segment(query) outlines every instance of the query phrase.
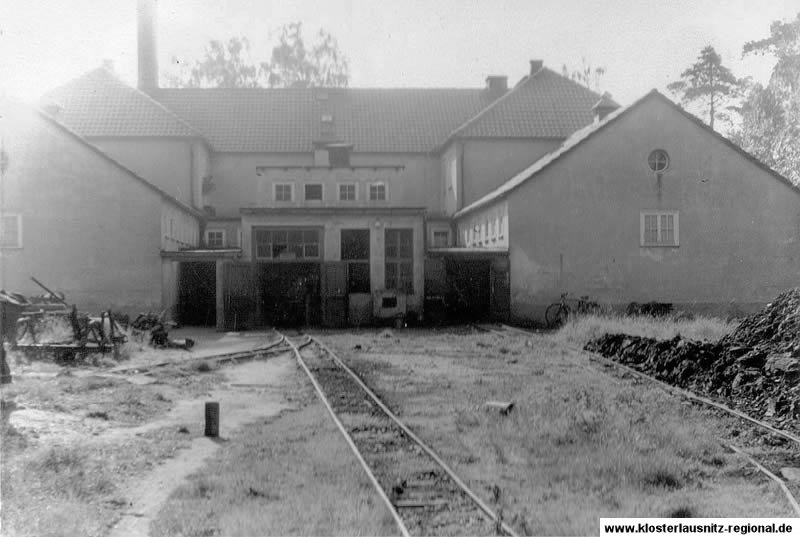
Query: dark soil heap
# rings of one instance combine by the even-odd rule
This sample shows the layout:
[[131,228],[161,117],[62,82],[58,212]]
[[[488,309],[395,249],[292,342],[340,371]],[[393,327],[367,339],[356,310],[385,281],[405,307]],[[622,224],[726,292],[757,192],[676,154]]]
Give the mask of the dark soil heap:
[[744,319],[735,331],[715,343],[700,342],[677,337],[664,341],[621,334],[607,334],[586,344],[585,349],[615,360],[674,385],[726,399],[729,404],[755,416],[768,418],[778,425],[788,426],[800,413],[800,288],[783,293],[761,311]]

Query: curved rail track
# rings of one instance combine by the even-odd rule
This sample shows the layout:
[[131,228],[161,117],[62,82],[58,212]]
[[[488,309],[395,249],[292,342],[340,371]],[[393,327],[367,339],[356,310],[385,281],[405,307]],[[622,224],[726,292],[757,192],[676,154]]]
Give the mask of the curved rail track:
[[[693,392],[674,386],[631,367],[600,355],[577,347],[572,348],[589,354],[599,362],[630,374],[635,377],[657,385],[672,395],[678,396],[713,408],[747,422],[751,425],[768,432],[794,444],[796,448],[800,448],[800,437],[790,432],[778,429],[767,423],[717,401],[699,395]],[[720,440],[720,444],[726,449],[744,457],[764,475],[778,484],[796,515],[800,518],[800,505],[797,501],[795,495],[800,493],[800,485],[790,486],[776,475],[780,473],[780,467],[792,464],[800,466],[800,453],[795,453],[794,457],[781,457],[762,464],[741,448]],[[476,329],[502,336],[524,335],[529,337],[537,335],[536,333],[503,324],[472,324]]]
[[461,480],[450,467],[405,424],[388,407],[335,353],[316,338],[306,336],[285,339],[364,468],[392,513],[403,535],[450,535],[455,534],[516,536],[515,531],[502,520],[502,513],[496,513]]

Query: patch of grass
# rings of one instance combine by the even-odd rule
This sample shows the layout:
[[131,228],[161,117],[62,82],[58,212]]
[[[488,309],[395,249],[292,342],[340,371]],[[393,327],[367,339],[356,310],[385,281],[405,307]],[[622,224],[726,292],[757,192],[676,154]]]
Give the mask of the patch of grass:
[[3,463],[0,467],[0,484],[2,488],[2,515],[4,535],[27,536],[57,536],[72,535],[99,536],[106,535],[109,527],[117,518],[116,508],[127,503],[120,494],[119,483],[129,476],[150,468],[188,442],[173,431],[158,429],[137,437],[105,444],[93,439],[73,445],[56,445],[38,448],[28,445],[26,450],[7,447],[5,433],[3,439]]
[[[599,517],[661,517],[672,513],[711,517],[742,516],[764,517],[789,515],[788,507],[775,490],[764,491],[762,484],[713,461],[725,460],[725,452],[716,439],[737,423],[682,402],[647,384],[635,384],[604,372],[574,347],[592,332],[610,326],[608,319],[598,318],[575,332],[500,338],[491,334],[459,335],[403,332],[400,343],[376,343],[369,356],[343,353],[345,360],[368,369],[370,360],[384,364],[369,380],[377,392],[389,394],[406,422],[437,451],[476,491],[489,491],[495,484],[503,490],[497,505],[517,530],[536,535],[582,535],[596,532]],[[689,338],[716,331],[715,338],[734,326],[712,320],[670,322],[649,318],[634,321],[642,335],[671,337],[670,330],[679,329]],[[514,409],[506,416],[480,410],[487,400],[514,401]],[[346,333],[323,337],[333,348],[350,348]],[[435,393],[418,389],[417,380],[423,385],[447,375]],[[519,351],[521,359],[514,365],[498,364],[500,358]],[[463,352],[481,348],[480,355]],[[408,371],[398,380],[397,370]]]
[[390,514],[372,487],[322,405],[316,402],[301,410],[285,413],[265,426],[261,423],[244,427],[232,441],[224,446],[207,466],[174,491],[150,526],[152,536],[213,535],[239,536],[264,535],[394,535],[398,533]]
[[666,317],[603,315],[574,316],[560,329],[550,336],[554,341],[583,347],[588,341],[597,338],[607,333],[621,333],[658,339],[670,339],[678,335],[690,339],[710,341],[716,341],[736,328],[737,323],[709,317],[699,317],[692,319],[679,319],[671,317]]

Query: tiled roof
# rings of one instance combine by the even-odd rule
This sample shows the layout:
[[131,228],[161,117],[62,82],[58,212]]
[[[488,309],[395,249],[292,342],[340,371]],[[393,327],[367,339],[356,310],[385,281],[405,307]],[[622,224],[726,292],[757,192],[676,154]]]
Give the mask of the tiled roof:
[[83,137],[152,136],[179,137],[197,137],[199,133],[173,113],[144,93],[126,84],[105,68],[97,68],[66,84],[45,94],[40,101],[40,105],[52,113],[61,122]]
[[[203,136],[217,152],[310,152],[316,140],[328,139],[353,144],[355,152],[421,153],[440,149],[453,135],[472,137],[564,138],[592,121],[592,107],[601,96],[546,68],[526,78],[497,100],[486,89],[364,89],[342,88],[305,89],[158,89],[146,94],[121,82],[108,71],[101,68],[92,71],[44,96],[42,106],[55,102],[61,109],[57,118],[83,136]],[[321,117],[329,114],[333,119],[333,133],[323,137]]]
[[[322,90],[292,88],[288,89],[162,89],[152,94],[156,99],[201,131],[215,150],[227,152],[311,152],[313,141],[323,139],[321,128],[321,115],[332,115],[334,133],[330,138],[353,144],[355,152],[426,152],[431,150],[459,125],[490,104],[491,98],[484,89],[357,89],[327,88]],[[328,97],[321,101],[316,96],[321,91]]]
[[599,122],[590,124],[574,133],[558,147],[512,177],[496,189],[456,212],[453,217],[459,218],[488,205],[504,197],[521,185],[533,178],[539,173],[613,122],[650,99],[658,99],[667,104],[706,131],[775,178],[792,188],[796,193],[800,194],[800,188],[723,136],[712,129],[701,120],[687,112],[654,89],[630,105],[616,109]]
[[592,107],[602,96],[575,82],[546,68],[542,68],[534,74],[523,79],[513,89],[459,128],[451,135],[461,137],[565,138],[593,121]]

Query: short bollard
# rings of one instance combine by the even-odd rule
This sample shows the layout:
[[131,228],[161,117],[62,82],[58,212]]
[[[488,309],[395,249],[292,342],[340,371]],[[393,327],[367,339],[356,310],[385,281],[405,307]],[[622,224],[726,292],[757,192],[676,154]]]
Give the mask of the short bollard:
[[219,402],[205,402],[205,436],[210,437],[218,437],[219,433]]

